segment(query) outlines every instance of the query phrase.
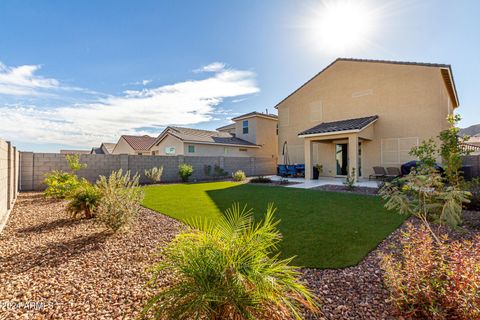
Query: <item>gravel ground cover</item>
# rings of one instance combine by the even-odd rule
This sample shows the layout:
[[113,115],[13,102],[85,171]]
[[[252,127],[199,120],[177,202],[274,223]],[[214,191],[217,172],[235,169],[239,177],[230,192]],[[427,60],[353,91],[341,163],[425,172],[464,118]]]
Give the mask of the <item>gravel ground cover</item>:
[[378,193],[378,188],[365,187],[361,187],[357,186],[352,190],[348,190],[345,186],[337,185],[325,185],[317,187],[311,189],[314,190],[328,191],[339,192],[344,192],[357,194],[368,195],[377,195]]
[[112,235],[92,220],[72,220],[65,212],[65,202],[47,200],[39,193],[22,193],[18,198],[6,227],[0,236],[0,319],[135,319],[151,291],[144,287],[148,277],[146,270],[153,262],[158,260],[157,249],[169,241],[181,229],[181,224],[175,220],[146,209],[142,209],[135,227],[128,234]]
[[[147,267],[162,257],[156,254],[160,248],[173,238],[183,226],[178,221],[143,208],[136,225],[129,234],[111,235],[92,220],[72,220],[65,215],[65,202],[45,200],[40,193],[22,193],[19,197],[7,225],[0,238],[0,319],[135,319],[152,290],[144,286],[148,278]],[[323,315],[316,318],[325,319],[400,319],[388,301],[388,294],[383,285],[378,256],[379,252],[387,252],[393,249],[393,244],[398,243],[402,227],[388,237],[357,266],[341,269],[303,269],[303,278],[322,299]],[[469,228],[466,233],[454,233],[451,238],[466,237],[479,231]],[[478,212],[468,212],[469,221],[477,217]],[[24,302],[29,305],[12,304]],[[408,220],[417,223],[415,219]]]

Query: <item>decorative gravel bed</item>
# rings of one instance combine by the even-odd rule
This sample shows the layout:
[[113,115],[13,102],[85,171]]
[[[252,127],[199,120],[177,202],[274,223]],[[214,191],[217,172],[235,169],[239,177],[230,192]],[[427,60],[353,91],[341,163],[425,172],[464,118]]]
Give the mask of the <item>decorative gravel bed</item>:
[[65,202],[47,200],[39,193],[21,193],[18,198],[6,227],[0,236],[0,319],[135,319],[151,292],[144,287],[148,277],[146,270],[152,263],[160,258],[156,255],[157,249],[172,239],[182,226],[177,221],[146,209],[142,209],[135,227],[127,234],[111,235],[92,220],[72,220],[65,212]]
[[313,190],[330,191],[339,192],[343,192],[359,194],[366,195],[376,195],[378,192],[378,188],[366,187],[361,187],[357,186],[352,190],[348,190],[345,186],[339,185],[325,185],[317,187],[311,189]]
[[[147,268],[155,261],[159,260],[158,250],[174,237],[183,226],[177,221],[143,208],[135,226],[130,233],[115,235],[109,234],[92,220],[72,220],[65,213],[65,202],[47,200],[39,193],[21,193],[5,229],[0,237],[0,319],[137,319],[140,310],[153,291],[144,285],[148,278]],[[350,268],[333,270],[303,269],[304,280],[322,298],[323,319],[399,319],[388,300],[388,294],[382,283],[382,275],[378,265],[378,253],[392,250],[392,244],[397,243],[402,227],[385,240],[358,265]],[[25,305],[11,303],[31,303]]]

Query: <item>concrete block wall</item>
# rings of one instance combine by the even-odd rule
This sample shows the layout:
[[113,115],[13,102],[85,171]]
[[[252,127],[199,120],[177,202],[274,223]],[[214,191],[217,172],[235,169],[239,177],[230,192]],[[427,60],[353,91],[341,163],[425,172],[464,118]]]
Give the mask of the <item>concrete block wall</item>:
[[472,176],[475,177],[480,177],[480,155],[470,155],[468,156],[464,156],[462,160],[462,164],[466,166],[471,166],[472,170]]
[[19,154],[14,146],[9,142],[0,139],[0,232],[3,230],[18,193],[19,167]]
[[[153,167],[163,166],[162,182],[179,182],[178,167],[180,163],[187,163],[193,166],[194,170],[191,180],[207,180],[212,178],[205,174],[205,166],[209,165],[213,168],[217,164],[230,174],[237,170],[243,170],[249,176],[274,174],[276,170],[276,163],[274,159],[266,158],[226,157],[163,156],[139,155],[96,155],[84,154],[79,156],[81,163],[87,164],[86,168],[79,171],[78,176],[84,178],[93,183],[97,181],[100,175],[108,176],[113,171],[121,169],[125,171],[130,170],[132,174],[139,173],[141,183],[149,182],[145,176],[144,171]],[[47,173],[56,170],[70,171],[69,167],[64,154],[52,153],[41,153],[21,152],[20,169],[21,174],[20,181],[20,190],[24,191],[33,190],[43,190],[46,186],[42,183]]]

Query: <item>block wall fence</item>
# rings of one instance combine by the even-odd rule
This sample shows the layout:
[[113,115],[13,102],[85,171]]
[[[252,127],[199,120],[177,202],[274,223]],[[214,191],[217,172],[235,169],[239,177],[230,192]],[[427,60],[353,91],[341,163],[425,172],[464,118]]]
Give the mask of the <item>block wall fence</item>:
[[19,153],[11,143],[0,139],[0,232],[3,230],[18,193],[19,188],[18,184],[19,178]]
[[[216,165],[222,168],[230,175],[237,170],[243,170],[247,176],[276,174],[276,160],[271,158],[235,157],[208,157],[174,156],[130,155],[114,155],[80,154],[79,158],[81,163],[85,163],[88,167],[80,170],[77,174],[93,183],[102,175],[108,176],[111,172],[121,169],[125,171],[130,170],[132,174],[139,173],[141,183],[148,182],[144,174],[145,170],[154,167],[163,166],[162,182],[174,182],[179,181],[178,166],[182,163],[187,163],[193,166],[194,172],[190,180],[196,181],[213,179],[205,174],[205,166],[210,165],[212,169]],[[69,171],[69,167],[64,154],[54,153],[44,153],[20,152],[20,191],[36,191],[45,189],[43,182],[45,174],[53,170]]]

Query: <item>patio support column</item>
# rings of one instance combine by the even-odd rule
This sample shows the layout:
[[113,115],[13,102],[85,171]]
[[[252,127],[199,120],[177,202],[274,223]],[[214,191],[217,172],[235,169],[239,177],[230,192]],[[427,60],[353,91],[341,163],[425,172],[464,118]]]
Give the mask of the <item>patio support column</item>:
[[308,180],[312,180],[313,178],[313,158],[312,160],[313,154],[313,142],[307,138],[305,138],[304,141],[304,151],[305,171],[305,179]]
[[355,181],[358,181],[358,170],[357,166],[358,162],[358,144],[359,142],[357,133],[353,135],[350,135],[348,139],[348,162],[349,166],[348,170],[348,174],[351,174],[353,168],[355,168],[355,178],[354,176]]

